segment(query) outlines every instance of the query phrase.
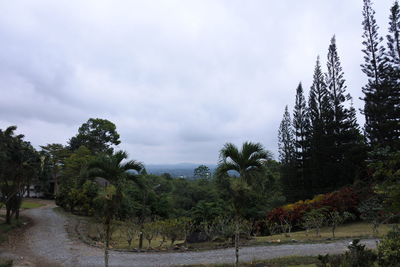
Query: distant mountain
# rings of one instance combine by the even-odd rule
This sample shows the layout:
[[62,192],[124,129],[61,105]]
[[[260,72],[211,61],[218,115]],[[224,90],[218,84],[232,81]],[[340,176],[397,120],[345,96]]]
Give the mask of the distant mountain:
[[182,178],[193,179],[194,171],[194,169],[201,165],[205,165],[210,168],[211,172],[215,171],[216,165],[217,164],[205,164],[183,163],[179,163],[177,164],[149,164],[145,165],[147,172],[151,174],[160,175],[164,173],[168,173],[173,177],[178,177]]

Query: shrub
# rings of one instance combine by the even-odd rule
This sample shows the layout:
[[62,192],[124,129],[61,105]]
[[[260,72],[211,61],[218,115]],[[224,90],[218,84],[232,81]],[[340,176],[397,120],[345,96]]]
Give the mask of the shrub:
[[377,258],[377,256],[372,250],[368,249],[365,248],[365,245],[359,244],[360,239],[354,239],[352,243],[348,246],[349,251],[344,254],[343,265],[343,266],[360,267],[373,266],[373,265]]
[[326,219],[325,214],[324,214],[326,210],[321,208],[322,209],[316,209],[312,210],[304,215],[303,218],[303,224],[307,231],[307,233],[309,229],[315,229],[316,231],[316,236],[319,237],[320,235],[320,229],[324,224]]
[[380,243],[378,246],[378,257],[379,265],[382,266],[386,266],[391,267],[400,266],[400,229],[396,224],[393,228],[387,235]]
[[285,205],[274,209],[267,214],[267,220],[270,222],[274,222],[280,224],[284,221],[289,222],[293,226],[300,225],[304,222],[303,216],[312,210],[326,209],[326,212],[337,211],[342,214],[345,212],[358,216],[359,214],[357,207],[358,207],[361,198],[358,196],[358,192],[351,187],[345,187],[337,191],[325,194],[317,195],[312,199],[303,201],[301,200],[294,203]]
[[318,258],[321,263],[316,265],[319,267],[328,267],[326,266],[335,267],[362,267],[373,266],[378,256],[371,250],[365,248],[365,245],[360,244],[358,239],[354,239],[348,247],[349,251],[345,252],[345,254],[337,255],[332,255],[326,254],[325,256],[319,255]]

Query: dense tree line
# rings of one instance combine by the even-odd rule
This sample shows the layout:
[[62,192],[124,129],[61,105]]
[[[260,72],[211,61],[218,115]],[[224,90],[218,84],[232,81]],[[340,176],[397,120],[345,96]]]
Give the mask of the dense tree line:
[[34,183],[40,174],[40,158],[38,153],[29,142],[25,141],[23,135],[16,135],[15,131],[18,128],[14,126],[10,126],[4,131],[0,129],[0,196],[1,206],[5,204],[6,210],[6,223],[10,224],[12,217],[19,218],[19,211],[23,196],[31,183]]
[[356,111],[352,104],[352,98],[346,91],[347,87],[337,48],[335,35],[333,36],[328,49],[325,73],[322,68],[320,57],[317,58],[313,76],[313,81],[309,91],[308,101],[306,101],[303,88],[301,82],[297,87],[292,121],[287,106],[278,132],[279,140],[279,150],[283,188],[285,195],[289,201],[309,198],[316,194],[328,192],[353,183],[357,180],[367,180],[372,178],[365,172],[367,159],[373,160],[374,151],[381,149],[387,149],[393,152],[399,150],[400,130],[400,89],[399,85],[400,55],[400,10],[397,0],[390,9],[389,28],[386,48],[382,44],[383,38],[379,36],[375,14],[370,0],[364,0],[363,15],[363,44],[364,62],[361,66],[362,70],[368,77],[368,83],[362,88],[364,104],[362,112],[365,116],[363,135],[356,119]]

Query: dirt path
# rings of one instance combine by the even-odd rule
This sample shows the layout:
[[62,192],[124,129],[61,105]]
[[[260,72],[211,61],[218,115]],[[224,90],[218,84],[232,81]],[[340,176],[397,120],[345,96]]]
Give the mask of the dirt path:
[[[103,250],[89,246],[77,240],[69,238],[65,228],[68,219],[64,216],[58,213],[53,210],[54,205],[48,205],[44,207],[24,211],[24,215],[29,216],[34,221],[34,225],[27,230],[24,235],[14,248],[1,252],[0,256],[11,255],[25,258],[16,262],[18,266],[103,266]],[[167,253],[141,253],[111,252],[110,261],[110,266],[162,266],[196,264],[227,263],[232,263],[234,259],[234,250],[230,248],[209,251],[195,252]],[[240,260],[248,262],[254,260],[274,258],[291,255],[315,255],[329,253],[340,253],[344,251],[348,245],[350,240],[342,240],[334,243],[322,244],[301,244],[251,247],[245,247],[240,250]],[[371,248],[376,247],[375,240],[365,240],[362,242]]]

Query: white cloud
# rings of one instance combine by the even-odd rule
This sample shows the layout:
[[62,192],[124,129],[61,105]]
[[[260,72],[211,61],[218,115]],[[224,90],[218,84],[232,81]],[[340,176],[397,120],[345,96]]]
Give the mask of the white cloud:
[[[361,108],[361,87],[366,80],[358,66],[362,63],[361,42],[361,1],[319,1],[315,0],[295,1],[180,0],[138,1],[83,1],[18,0],[0,2],[0,118],[0,129],[15,123],[35,146],[53,142],[64,143],[77,132],[77,127],[91,117],[107,118],[116,124],[122,140],[120,148],[125,149],[136,159],[149,163],[193,162],[211,163],[217,160],[219,150],[226,141],[240,143],[247,140],[262,142],[267,149],[277,152],[277,130],[285,105],[293,106],[295,88],[300,80],[308,91],[317,54],[324,62],[331,35],[336,34],[349,91],[354,97],[356,107]],[[385,32],[390,1],[379,1],[376,5],[378,22]]]

